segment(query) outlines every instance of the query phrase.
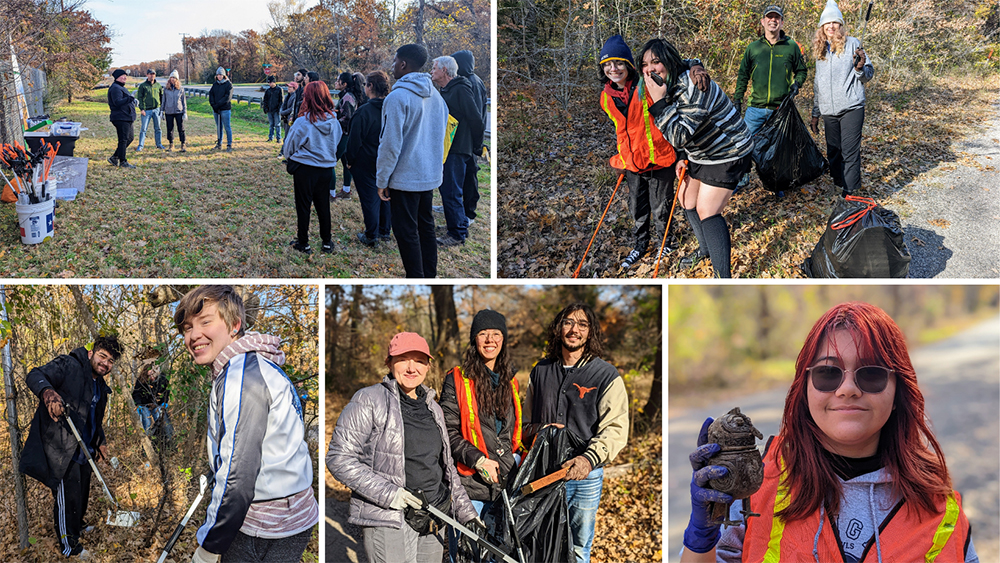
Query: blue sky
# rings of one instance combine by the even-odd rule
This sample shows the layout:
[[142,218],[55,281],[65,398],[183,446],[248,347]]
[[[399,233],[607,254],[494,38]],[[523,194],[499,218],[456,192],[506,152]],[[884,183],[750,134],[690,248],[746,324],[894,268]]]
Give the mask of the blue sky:
[[[223,29],[236,33],[248,29],[263,32],[270,19],[266,0],[172,0],[168,2],[142,2],[134,0],[88,0],[81,8],[92,13],[94,18],[109,26],[115,36],[111,42],[113,62],[112,67],[167,58],[168,54],[180,53],[182,48],[181,32],[196,36],[207,30]],[[315,5],[317,1],[307,0],[305,6]]]

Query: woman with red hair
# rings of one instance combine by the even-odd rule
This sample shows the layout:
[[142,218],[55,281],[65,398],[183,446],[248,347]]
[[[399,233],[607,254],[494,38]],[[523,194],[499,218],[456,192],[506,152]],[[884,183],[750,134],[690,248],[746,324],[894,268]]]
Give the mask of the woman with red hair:
[[[708,481],[728,474],[726,467],[711,465],[711,457],[720,451],[719,444],[706,444],[708,418],[699,437],[699,446],[690,456],[694,472],[691,484],[692,512],[684,537],[683,561],[927,561],[978,562],[960,495],[953,490],[945,459],[925,417],[924,402],[901,330],[883,310],[866,303],[852,302],[833,307],[814,324],[797,359],[795,377],[787,395],[779,435],[768,442],[764,457],[764,483],[750,498],[735,502],[729,495],[707,488]],[[729,518],[743,523],[720,530],[721,523],[711,517],[711,502],[732,503]]]
[[308,241],[308,232],[311,206],[315,205],[323,244],[321,250],[325,253],[332,253],[334,248],[331,236],[331,222],[329,202],[329,187],[334,184],[334,170],[337,160],[337,148],[342,136],[342,132],[328,88],[323,81],[313,81],[305,87],[302,104],[298,116],[306,119],[296,119],[287,134],[283,151],[288,160],[287,171],[293,175],[297,222],[297,237],[289,243],[292,248],[304,253],[312,253]]

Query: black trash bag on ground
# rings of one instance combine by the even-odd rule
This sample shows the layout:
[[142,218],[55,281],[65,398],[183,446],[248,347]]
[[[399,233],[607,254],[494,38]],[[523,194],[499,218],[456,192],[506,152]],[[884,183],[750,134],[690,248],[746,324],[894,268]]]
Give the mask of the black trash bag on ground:
[[753,137],[753,147],[752,158],[756,165],[758,174],[765,189],[773,192],[786,191],[797,188],[810,182],[821,176],[829,167],[828,162],[814,142],[794,103],[794,96],[787,96],[778,108],[772,113]]
[[873,199],[854,196],[849,196],[839,201],[829,218],[827,230],[803,265],[806,275],[813,278],[905,278],[908,274],[911,258],[905,243],[903,230],[898,215],[894,212],[878,205]]
[[[527,495],[520,494],[522,487],[560,469],[562,464],[584,451],[587,445],[570,430],[551,426],[539,432],[526,457],[507,487],[512,512],[525,562],[538,563],[562,563],[575,560],[569,526],[568,507],[566,502],[565,481],[560,481]],[[515,539],[512,534],[502,497],[498,497],[483,519],[486,525],[488,539],[515,559],[519,557]],[[472,563],[491,560],[491,553],[473,545],[470,539],[462,537],[459,541],[459,563]]]

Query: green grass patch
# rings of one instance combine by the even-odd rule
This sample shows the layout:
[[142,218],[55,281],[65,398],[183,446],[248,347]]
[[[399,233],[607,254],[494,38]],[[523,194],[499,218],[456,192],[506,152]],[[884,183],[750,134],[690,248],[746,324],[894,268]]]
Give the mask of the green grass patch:
[[[105,162],[117,146],[115,131],[107,116],[106,90],[98,90],[88,98],[53,109],[52,115],[82,122],[87,129],[76,143],[75,155],[90,158],[86,189],[74,202],[61,202],[55,213],[55,237],[33,247],[20,243],[14,204],[0,205],[0,268],[7,277],[116,278],[397,278],[405,275],[394,240],[371,249],[358,243],[355,234],[364,228],[358,196],[330,203],[336,252],[327,256],[318,252],[320,240],[315,212],[310,219],[310,240],[317,252],[306,256],[287,246],[295,234],[296,219],[292,176],[287,174],[278,154],[279,144],[267,142],[267,120],[258,105],[233,104],[234,151],[230,153],[213,150],[217,134],[207,98],[190,98],[189,118],[185,124],[188,152],[180,153],[176,137],[173,152],[156,150],[151,124],[144,151],[136,154],[140,122],[135,125],[136,141],[129,147],[129,161],[138,168],[124,171]],[[440,250],[438,270],[441,278],[482,278],[490,275],[490,192],[488,166],[481,173],[479,217],[471,227],[466,245]],[[337,165],[338,186],[342,184],[342,169]],[[435,214],[437,224],[444,225],[443,215]],[[440,196],[435,189],[435,204],[440,204]]]

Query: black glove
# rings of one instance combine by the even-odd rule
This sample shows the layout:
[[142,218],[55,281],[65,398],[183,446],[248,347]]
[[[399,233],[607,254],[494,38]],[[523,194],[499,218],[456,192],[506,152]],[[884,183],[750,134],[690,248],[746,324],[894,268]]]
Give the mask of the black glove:
[[799,91],[799,87],[798,83],[795,82],[794,81],[790,87],[790,95],[794,97],[795,96],[797,95]]
[[819,132],[818,124],[819,122],[819,117],[812,117],[811,120],[810,124],[810,128],[814,134],[818,134]]

